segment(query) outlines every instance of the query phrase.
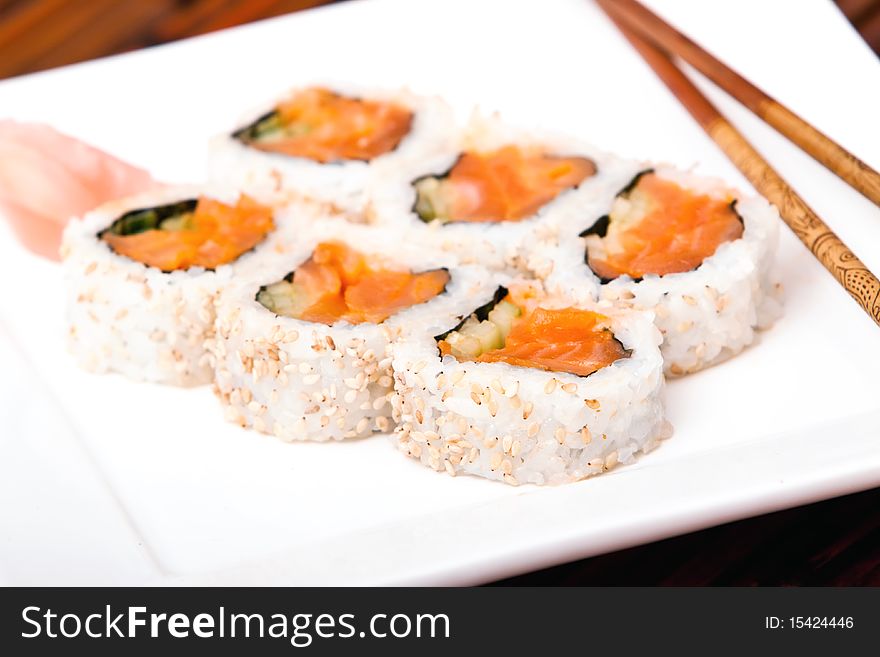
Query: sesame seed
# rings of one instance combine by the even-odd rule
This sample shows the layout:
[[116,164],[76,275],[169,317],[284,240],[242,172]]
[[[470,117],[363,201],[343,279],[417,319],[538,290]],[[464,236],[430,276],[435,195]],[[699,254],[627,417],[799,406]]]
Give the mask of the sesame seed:
[[562,389],[564,392],[572,394],[577,392],[577,384],[573,383],[567,383],[562,386]]
[[507,435],[502,438],[502,450],[504,453],[508,453],[512,447],[513,439],[511,435]]
[[369,426],[370,422],[369,418],[364,417],[359,420],[357,424],[355,429],[356,433],[360,434],[366,431]]
[[615,450],[608,455],[605,460],[604,465],[605,469],[608,470],[612,469],[618,462],[618,452]]
[[695,298],[689,295],[682,295],[682,300],[687,304],[692,306],[696,306],[697,302]]
[[389,428],[389,422],[388,417],[380,416],[376,418],[376,426],[379,431],[383,432],[387,432]]
[[498,379],[493,379],[491,383],[491,388],[500,394],[504,396],[505,391],[504,387]]
[[515,440],[512,445],[510,451],[510,455],[513,457],[517,457],[521,451],[522,446],[520,440]]
[[417,374],[418,373],[427,365],[427,361],[425,360],[421,360],[414,364],[412,368],[412,372]]
[[[375,411],[380,409],[388,402],[387,397],[383,395],[375,399],[372,404],[372,407]],[[349,392],[354,392],[353,390]]]
[[534,405],[531,401],[524,403],[522,416],[523,420],[527,420],[533,411]]
[[497,442],[497,437],[486,437],[483,441],[483,445],[485,449],[490,449],[494,448]]
[[479,406],[480,404],[481,406],[481,401],[480,397],[477,393],[471,392],[470,397],[475,404]]
[[255,430],[262,432],[266,432],[267,426],[264,420],[259,417],[254,417],[252,423],[252,425]]
[[676,363],[672,363],[670,367],[670,372],[674,375],[683,375],[686,370]]
[[306,385],[312,385],[318,382],[321,378],[319,374],[312,374],[303,377],[302,382]]
[[504,394],[507,398],[513,398],[517,395],[519,388],[519,381],[514,381],[513,383],[508,385]]
[[491,417],[495,417],[497,413],[498,407],[497,403],[493,397],[489,397],[487,401],[487,406],[489,410]]
[[503,460],[503,456],[501,452],[494,452],[490,460],[490,470],[497,470],[501,465]]
[[[307,374],[313,371],[313,369],[311,365],[305,362],[299,363],[298,369],[301,374]],[[286,372],[286,367],[285,370]]]
[[451,381],[453,386],[457,385],[465,376],[465,370],[458,370],[458,371],[451,375]]
[[567,433],[565,429],[560,427],[555,430],[554,435],[557,441],[561,444],[563,444],[565,440],[566,434]]
[[533,422],[529,427],[527,433],[528,437],[533,437],[537,435],[540,429],[538,422]]
[[414,414],[416,420],[419,424],[423,424],[424,422],[424,417],[422,412],[421,411],[417,409]]
[[447,473],[451,476],[456,476],[456,473],[454,468],[452,464],[448,461],[447,460],[444,464],[445,469]]
[[503,481],[508,484],[515,486],[517,486],[518,482],[515,477],[514,477],[510,474],[504,474],[503,477]]
[[252,412],[257,413],[261,411],[262,410],[262,406],[259,402],[255,401],[250,401],[252,402],[248,403],[247,408]]
[[585,445],[591,443],[592,437],[590,430],[586,425],[580,431],[582,441]]
[[600,402],[595,399],[585,399],[585,405],[591,409],[595,411],[600,409]]
[[557,381],[555,378],[550,378],[552,379],[548,380],[544,387],[544,394],[551,394],[556,387]]
[[299,337],[299,332],[295,330],[291,330],[286,333],[284,337],[283,342],[288,343],[295,342]]

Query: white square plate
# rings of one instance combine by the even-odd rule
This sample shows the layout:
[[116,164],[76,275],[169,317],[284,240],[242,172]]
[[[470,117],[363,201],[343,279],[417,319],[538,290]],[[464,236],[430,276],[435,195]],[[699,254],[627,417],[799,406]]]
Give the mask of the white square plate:
[[[318,584],[475,583],[880,484],[880,331],[785,228],[779,254],[779,276],[786,289],[786,315],[740,358],[668,385],[668,414],[676,429],[674,437],[635,465],[561,488],[509,487],[473,478],[441,476],[399,455],[382,437],[342,444],[288,444],[225,424],[209,389],[179,390],[84,373],[75,367],[63,349],[63,293],[59,267],[25,253],[3,227],[0,242],[0,500],[0,580],[15,584],[181,583]],[[563,130],[625,155],[664,160],[748,186],[588,0],[546,0],[538,4],[484,0],[371,0],[336,5],[157,48],[0,83],[0,116],[46,122],[149,169],[160,179],[184,182],[203,178],[207,138],[231,127],[243,111],[313,78],[350,80],[444,95],[464,116],[473,103],[502,111],[510,122]],[[829,0],[798,2],[795,23],[788,0],[653,0],[652,7],[874,166],[880,168],[880,65]],[[880,271],[880,211],[716,90],[703,87],[874,271]]]

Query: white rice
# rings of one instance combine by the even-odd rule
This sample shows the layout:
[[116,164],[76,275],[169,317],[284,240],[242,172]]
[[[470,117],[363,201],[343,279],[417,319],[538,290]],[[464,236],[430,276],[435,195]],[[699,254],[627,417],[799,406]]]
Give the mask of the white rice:
[[233,129],[213,139],[210,146],[209,169],[210,178],[219,183],[262,194],[272,192],[285,194],[293,198],[303,196],[333,204],[355,217],[364,210],[366,189],[376,167],[406,167],[431,156],[455,136],[454,116],[445,102],[436,97],[419,96],[405,90],[384,90],[339,83],[319,83],[314,85],[329,88],[346,96],[393,102],[408,108],[415,114],[411,130],[394,151],[378,156],[369,162],[351,161],[323,164],[309,159],[265,152],[250,147],[232,136],[234,130],[249,124],[269,111],[296,90],[249,113]]
[[207,359],[204,344],[213,334],[214,302],[218,289],[236,277],[256,267],[267,252],[283,252],[289,244],[284,222],[276,218],[276,228],[261,244],[232,263],[210,271],[197,267],[167,273],[116,253],[97,235],[123,214],[134,209],[158,206],[204,195],[231,204],[236,202],[239,193],[216,188],[170,187],[110,202],[78,219],[71,220],[65,230],[61,249],[67,297],[68,348],[80,365],[94,372],[118,371],[132,379],[186,386],[208,383],[213,377],[213,370]]
[[[694,271],[662,275],[648,275],[638,282],[625,275],[603,285],[585,262],[586,240],[576,235],[591,224],[585,220],[569,225],[568,235],[554,244],[545,241],[539,262],[552,263],[552,271],[543,273],[548,287],[579,299],[598,299],[614,301],[633,308],[654,311],[655,321],[664,339],[661,347],[667,375],[680,375],[697,371],[735,355],[755,340],[756,330],[770,326],[781,313],[780,287],[772,281],[772,264],[776,248],[779,218],[777,210],[761,197],[746,197],[731,190],[720,181],[696,176],[667,166],[654,167],[656,174],[693,190],[726,198],[732,195],[737,199],[736,208],[744,223],[743,237],[723,244]],[[602,212],[593,214],[594,219],[608,213],[611,207],[610,201]]]
[[[510,483],[558,484],[578,480],[633,461],[637,453],[651,449],[672,430],[663,417],[661,398],[664,381],[658,344],[661,340],[649,314],[613,308],[607,303],[597,309],[611,317],[614,334],[632,354],[586,377],[496,363],[460,362],[450,355],[441,358],[434,336],[455,326],[452,321],[440,327],[430,321],[431,309],[428,303],[423,310],[424,319],[417,319],[392,347],[395,376],[394,417],[400,422],[393,438],[401,451],[437,471],[455,474],[472,474]],[[498,275],[456,296],[461,317],[490,300],[497,286],[509,282]],[[567,307],[572,300],[559,297],[545,300],[545,307]],[[583,303],[581,307],[596,308],[595,304]]]

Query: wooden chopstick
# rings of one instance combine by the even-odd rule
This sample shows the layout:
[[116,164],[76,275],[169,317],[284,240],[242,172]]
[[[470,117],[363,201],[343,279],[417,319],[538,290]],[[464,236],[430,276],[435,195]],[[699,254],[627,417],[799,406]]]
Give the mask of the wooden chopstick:
[[666,51],[683,59],[744,105],[760,118],[877,205],[880,205],[880,174],[872,168],[716,58],[693,41],[635,0],[598,0],[606,14],[610,12],[628,27]]
[[[605,11],[608,15],[644,59],[713,140],[757,190],[779,209],[782,218],[800,240],[876,323],[880,326],[880,280],[869,270],[751,145],[673,62],[667,54],[639,36],[619,19],[616,12]],[[613,0],[597,0],[598,4],[605,10]]]

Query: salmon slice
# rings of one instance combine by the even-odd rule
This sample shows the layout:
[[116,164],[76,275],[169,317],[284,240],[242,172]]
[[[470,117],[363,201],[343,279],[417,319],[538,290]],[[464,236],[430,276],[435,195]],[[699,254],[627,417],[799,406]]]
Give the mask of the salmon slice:
[[[122,217],[99,236],[117,253],[164,271],[171,271],[196,267],[211,269],[230,263],[259,244],[274,227],[273,213],[270,208],[261,205],[246,195],[241,195],[234,207],[207,197],[199,198],[192,212],[181,212],[160,222],[157,227],[130,233],[122,225],[128,215]],[[134,213],[150,212],[141,210]]]
[[541,306],[541,301],[528,286],[512,290],[486,313],[488,318],[481,320],[477,313],[437,341],[441,355],[453,355],[456,359],[492,363],[502,362],[510,365],[586,376],[630,354],[616,338],[610,328],[610,319],[602,314],[576,308],[548,309]]
[[464,152],[445,177],[427,177],[416,182],[417,194],[416,210],[424,221],[435,219],[458,222],[486,222],[519,221],[532,216],[566,190],[574,188],[596,173],[596,166],[591,160],[580,157],[561,157],[511,145],[490,152]]
[[610,322],[606,316],[590,311],[571,308],[552,310],[538,307],[515,322],[502,348],[485,352],[477,358],[477,362],[503,362],[513,365],[586,376],[627,356],[627,352],[608,327]]
[[29,250],[48,259],[58,260],[62,231],[70,217],[81,215],[110,200],[156,188],[160,186],[146,171],[126,163],[107,153],[57,131],[46,125],[0,120],[0,211],[9,221],[16,235]]
[[429,300],[444,290],[450,278],[446,270],[432,270],[418,273],[384,268],[378,264],[370,262],[370,258],[340,242],[326,242],[318,245],[311,258],[301,265],[286,279],[262,288],[257,297],[258,301],[277,314],[330,325],[338,321],[353,323],[380,323],[400,311]]
[[411,130],[414,113],[396,103],[347,97],[324,88],[310,88],[299,92],[280,104],[273,112],[235,134],[240,139],[251,146],[263,151],[310,159],[322,163],[350,160],[368,161],[394,150]]
[[743,224],[733,205],[733,197],[720,198],[694,192],[652,173],[647,173],[639,178],[634,188],[617,199],[609,217],[608,229],[604,237],[587,235],[588,264],[598,276],[610,280],[626,274],[637,280],[649,274],[660,275],[690,271],[700,266],[706,258],[714,254],[721,244],[740,238],[743,233]]

